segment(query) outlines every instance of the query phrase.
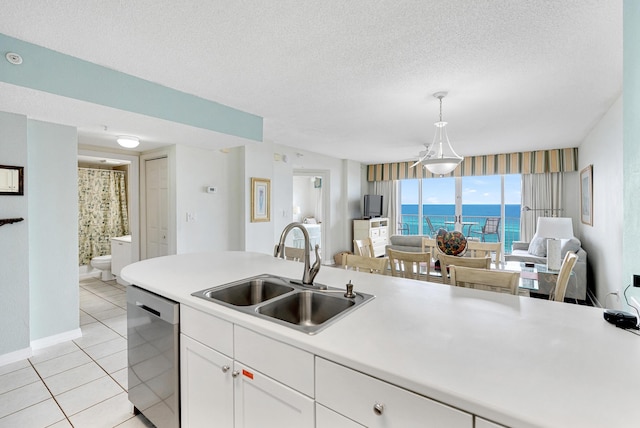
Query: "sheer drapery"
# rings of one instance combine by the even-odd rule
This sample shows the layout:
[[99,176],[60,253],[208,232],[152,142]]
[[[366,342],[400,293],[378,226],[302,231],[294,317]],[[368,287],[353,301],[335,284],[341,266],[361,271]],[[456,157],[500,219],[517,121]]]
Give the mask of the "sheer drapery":
[[[521,179],[522,184],[521,191],[521,205],[523,209],[521,213],[520,224],[520,241],[529,242],[534,235],[538,217],[545,216],[560,216],[563,209],[563,199],[562,195],[563,181],[563,172],[558,173],[534,174],[522,174]],[[531,208],[526,211],[525,207]]]
[[94,256],[106,255],[111,253],[110,238],[129,234],[129,222],[128,217],[125,173],[121,171],[78,168],[79,242],[79,265],[87,265]]
[[395,180],[386,181],[374,182],[374,191],[375,193],[383,196],[383,200],[386,210],[386,216],[389,220],[390,226],[390,232],[393,234],[397,233],[397,222],[399,211],[399,202],[398,197],[399,191],[399,181]]

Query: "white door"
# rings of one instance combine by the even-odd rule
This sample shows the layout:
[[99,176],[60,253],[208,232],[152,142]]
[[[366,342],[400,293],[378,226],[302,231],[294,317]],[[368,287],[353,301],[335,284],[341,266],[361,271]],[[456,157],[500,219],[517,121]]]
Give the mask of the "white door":
[[235,362],[234,369],[239,374],[235,381],[235,426],[245,428],[281,428],[285,427],[310,428],[315,427],[314,416],[314,400],[244,365]]
[[233,405],[234,396],[233,392],[232,359],[182,334],[180,338],[181,390],[181,426],[190,428],[207,427],[233,428],[234,424]]
[[164,158],[154,159],[145,161],[145,179],[146,201],[146,258],[151,258],[161,256],[168,255],[168,161],[166,157]]

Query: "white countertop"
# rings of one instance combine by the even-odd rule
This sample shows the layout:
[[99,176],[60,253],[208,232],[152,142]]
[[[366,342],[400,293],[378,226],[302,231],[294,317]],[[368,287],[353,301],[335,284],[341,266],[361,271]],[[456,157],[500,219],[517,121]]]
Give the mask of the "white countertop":
[[356,290],[376,295],[374,299],[315,335],[310,335],[190,296],[192,292],[263,273],[270,273],[297,279],[302,277],[302,264],[261,254],[240,252],[217,252],[179,255],[151,259],[129,265],[122,270],[122,278],[131,283],[259,332],[389,382],[477,415],[514,427],[622,427],[639,425],[636,409],[640,400],[640,337],[615,327],[604,320],[601,309],[569,304],[355,272],[323,266],[315,282],[339,288],[352,279]]

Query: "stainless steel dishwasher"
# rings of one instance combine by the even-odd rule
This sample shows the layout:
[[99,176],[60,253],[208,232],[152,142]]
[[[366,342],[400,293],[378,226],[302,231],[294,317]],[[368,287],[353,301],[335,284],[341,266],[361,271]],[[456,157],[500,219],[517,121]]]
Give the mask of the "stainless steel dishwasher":
[[127,334],[128,356],[128,397],[134,408],[134,413],[141,413],[158,428],[176,428],[180,426],[179,388],[179,304],[163,297],[131,285],[127,289]]

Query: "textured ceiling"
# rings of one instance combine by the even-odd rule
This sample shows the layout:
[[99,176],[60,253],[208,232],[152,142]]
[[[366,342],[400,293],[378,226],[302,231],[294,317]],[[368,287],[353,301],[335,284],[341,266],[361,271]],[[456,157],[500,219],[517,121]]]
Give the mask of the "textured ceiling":
[[[412,160],[434,136],[433,122],[438,119],[438,101],[430,95],[438,91],[450,92],[443,102],[443,112],[455,150],[465,155],[577,146],[622,92],[622,0],[451,0],[386,1],[360,0],[186,1],[164,0],[69,0],[65,1],[3,0],[0,27],[1,33],[264,117],[264,140],[367,163]],[[95,124],[99,123],[127,129],[127,133],[149,135],[154,129],[136,129],[136,119],[107,109],[88,109],[84,117],[58,119],[55,97],[30,93],[25,98],[19,89],[0,84],[0,109],[7,111],[35,110],[33,103],[48,113],[28,113],[33,118],[77,125],[81,137],[97,140],[109,134]],[[183,141],[196,141],[200,130],[163,124],[150,139],[160,142],[182,142],[166,138],[176,132]]]

